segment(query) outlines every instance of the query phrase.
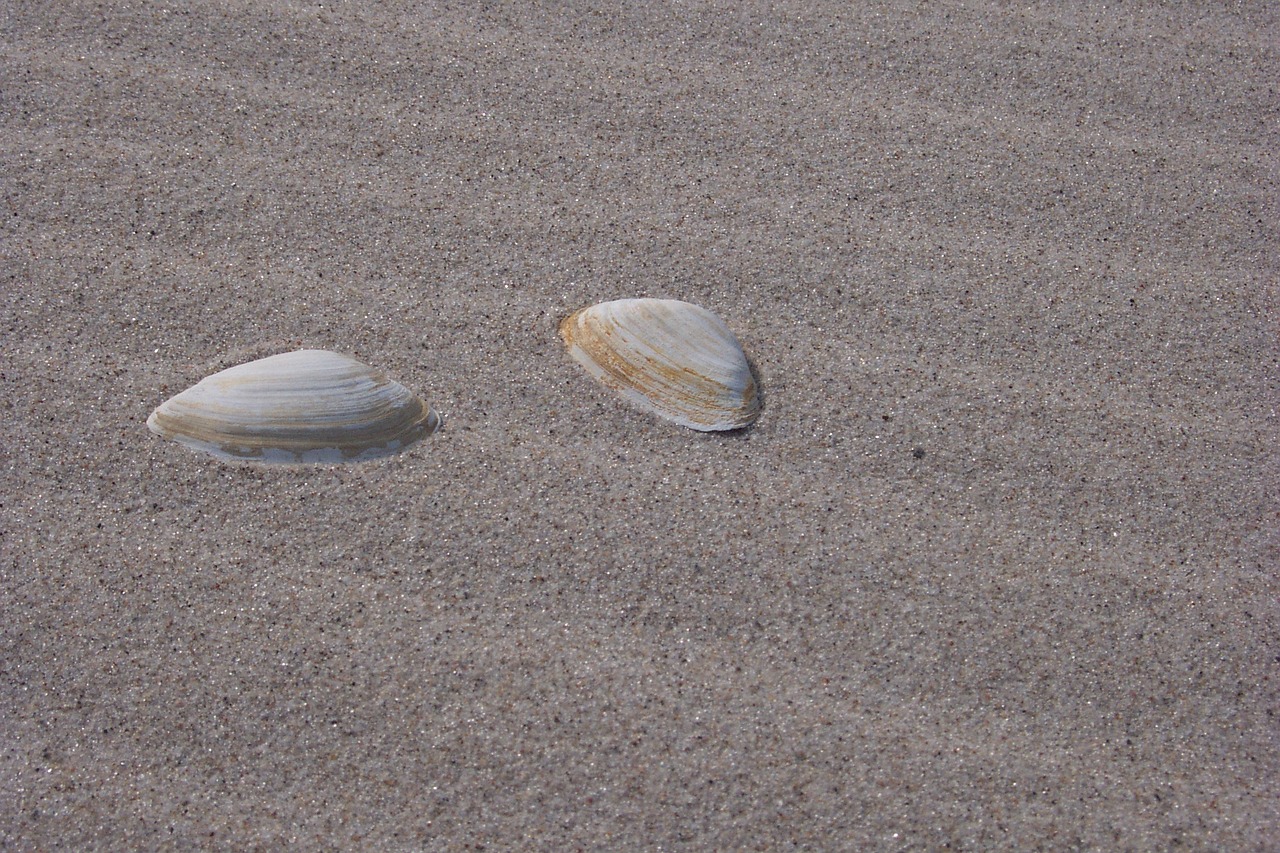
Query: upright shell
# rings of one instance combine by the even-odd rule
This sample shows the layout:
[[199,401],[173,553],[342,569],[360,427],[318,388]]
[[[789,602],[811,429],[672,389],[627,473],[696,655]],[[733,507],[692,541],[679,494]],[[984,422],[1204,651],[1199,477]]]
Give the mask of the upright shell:
[[342,462],[371,459],[395,453],[438,429],[440,417],[409,390],[377,370],[348,356],[323,350],[302,350],[272,356],[233,367],[208,377],[159,406],[148,419],[147,426],[157,434],[221,458],[276,463]]
[[756,419],[760,406],[755,380],[739,342],[726,325],[710,311],[681,301],[644,298],[611,301],[584,308],[567,317],[559,326],[570,355],[598,380],[633,403],[681,425],[703,431],[730,430],[747,426]]

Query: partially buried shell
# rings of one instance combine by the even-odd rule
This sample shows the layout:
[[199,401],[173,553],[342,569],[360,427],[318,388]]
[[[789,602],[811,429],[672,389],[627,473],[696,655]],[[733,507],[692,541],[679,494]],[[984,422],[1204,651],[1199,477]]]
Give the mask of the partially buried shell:
[[682,301],[645,298],[604,302],[575,312],[562,322],[559,329],[571,355],[594,377],[635,404],[686,427],[704,431],[729,430],[744,427],[756,420],[760,406],[756,384],[746,358],[734,334],[717,316],[703,308]]
[[347,356],[323,350],[299,350],[249,362],[216,373],[160,405],[147,420],[148,428],[162,436],[225,459],[278,463],[340,462],[365,460],[392,454],[439,428],[440,417],[409,390],[376,369]]

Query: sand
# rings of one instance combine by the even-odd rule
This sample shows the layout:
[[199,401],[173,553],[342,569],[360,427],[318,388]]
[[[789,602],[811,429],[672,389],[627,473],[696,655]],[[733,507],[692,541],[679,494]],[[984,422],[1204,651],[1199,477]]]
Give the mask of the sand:
[[[1278,24],[1269,3],[522,3],[10,2],[0,14],[3,417],[0,421],[0,844],[11,849],[922,849],[1259,850],[1280,848],[1277,537]],[[299,347],[333,348],[378,366],[425,397],[446,419],[441,432],[393,459],[346,467],[231,466],[148,433],[144,419],[159,402],[223,366]],[[556,323],[583,304],[627,296],[679,297],[716,311],[741,338],[766,397],[758,424],[735,435],[700,435],[626,406],[564,355]]]

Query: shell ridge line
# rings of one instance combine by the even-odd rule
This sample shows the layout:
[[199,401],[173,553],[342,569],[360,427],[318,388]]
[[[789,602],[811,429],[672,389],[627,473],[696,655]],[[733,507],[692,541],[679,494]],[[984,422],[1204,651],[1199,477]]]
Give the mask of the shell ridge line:
[[161,404],[146,421],[149,428],[162,436],[221,457],[275,462],[302,461],[325,462],[382,457],[433,433],[440,423],[437,414],[410,391],[381,372],[348,356],[323,350],[304,350],[272,356],[222,370]]
[[758,387],[740,344],[724,322],[706,309],[675,300],[631,299],[600,303],[575,312],[561,322],[560,331],[570,354],[590,375],[638,406],[688,427],[705,430],[735,429],[751,423],[759,413]]
[[[645,357],[664,393],[695,400],[722,389],[728,390],[728,385],[707,374],[714,372],[728,372],[729,360],[723,357],[723,338],[710,342],[696,336],[686,334],[677,312],[682,303],[669,304],[665,301],[658,305],[647,307],[643,318],[652,321],[651,334],[646,336],[644,332],[649,330],[632,328],[629,342]],[[714,315],[699,309],[698,315],[701,320],[714,319]],[[703,364],[701,369],[691,366],[690,362]]]

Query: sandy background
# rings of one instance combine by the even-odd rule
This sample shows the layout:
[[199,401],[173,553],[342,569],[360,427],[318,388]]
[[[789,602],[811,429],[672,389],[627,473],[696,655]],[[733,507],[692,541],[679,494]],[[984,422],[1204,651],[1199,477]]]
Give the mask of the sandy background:
[[[554,3],[6,2],[0,7],[2,468],[0,485],[0,844],[12,848],[603,849],[1276,849],[1280,844],[1276,246],[1280,112],[1276,6],[1267,3],[735,2]],[[299,346],[339,349],[385,369],[442,411],[445,430],[396,459],[353,467],[259,468],[223,464],[147,433],[151,408],[219,367]],[[590,302],[638,294],[688,299],[718,312],[741,337],[767,396],[758,426],[739,435],[698,435],[625,407],[566,357],[554,332],[560,317]]]

